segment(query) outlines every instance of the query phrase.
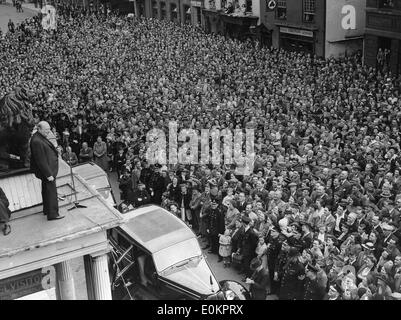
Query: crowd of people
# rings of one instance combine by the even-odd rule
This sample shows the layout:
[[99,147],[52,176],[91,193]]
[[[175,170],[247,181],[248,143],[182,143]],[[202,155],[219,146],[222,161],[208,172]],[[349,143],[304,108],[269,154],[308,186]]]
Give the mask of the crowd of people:
[[[113,14],[83,14],[66,10],[58,17],[56,33],[41,32],[38,20],[30,19],[18,32],[8,33],[0,43],[0,97],[20,84],[35,93],[32,103],[35,121],[45,120],[51,123],[64,159],[72,165],[80,162],[95,161],[106,171],[115,171],[119,179],[122,203],[118,206],[122,212],[150,202],[161,205],[188,223],[202,242],[228,268],[237,268],[249,285],[254,299],[265,299],[268,294],[275,294],[281,299],[371,300],[376,299],[401,299],[401,258],[400,247],[401,225],[400,127],[401,111],[401,77],[363,65],[360,55],[326,60],[312,55],[258,46],[257,42],[243,42],[213,34],[207,34],[198,28],[154,19],[120,17]],[[239,175],[235,165],[152,165],[146,158],[146,133],[155,127],[167,133],[169,121],[177,121],[179,129],[255,129],[255,169],[247,175]]]

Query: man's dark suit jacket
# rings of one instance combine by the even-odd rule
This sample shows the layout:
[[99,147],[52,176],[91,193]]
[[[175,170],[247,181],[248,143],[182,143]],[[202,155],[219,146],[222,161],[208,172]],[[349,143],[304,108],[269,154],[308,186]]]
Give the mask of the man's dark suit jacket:
[[57,150],[52,143],[38,132],[36,132],[32,137],[30,142],[31,154],[31,163],[30,161],[31,170],[35,175],[38,178],[42,180],[47,180],[48,177],[53,176],[55,179],[57,175],[59,167],[58,160],[58,154]]
[[263,269],[257,271],[253,274],[251,278],[255,281],[255,283],[250,285],[250,290],[252,295],[252,299],[255,300],[265,300],[266,298],[267,291],[270,284],[269,274],[268,271],[263,268]]
[[0,186],[0,222],[8,222],[11,214],[11,212],[8,207],[9,207],[9,201],[6,195]]

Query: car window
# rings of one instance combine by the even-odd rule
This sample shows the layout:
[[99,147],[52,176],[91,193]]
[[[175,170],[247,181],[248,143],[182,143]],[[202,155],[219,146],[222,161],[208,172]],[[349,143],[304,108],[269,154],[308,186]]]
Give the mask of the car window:
[[171,266],[180,262],[182,262],[188,259],[202,255],[202,252],[199,246],[199,244],[196,238],[192,238],[187,240],[166,248],[154,253],[154,261],[156,268],[159,273]]

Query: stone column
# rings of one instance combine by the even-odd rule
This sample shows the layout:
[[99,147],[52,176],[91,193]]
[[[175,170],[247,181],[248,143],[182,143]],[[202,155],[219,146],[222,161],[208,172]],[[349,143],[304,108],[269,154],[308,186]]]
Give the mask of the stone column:
[[68,261],[64,261],[55,265],[56,273],[56,291],[57,291],[56,295],[59,300],[76,300],[75,287],[71,268]]
[[109,275],[107,255],[106,253],[97,256],[92,258],[92,272],[93,284],[94,300],[112,300],[110,279]]

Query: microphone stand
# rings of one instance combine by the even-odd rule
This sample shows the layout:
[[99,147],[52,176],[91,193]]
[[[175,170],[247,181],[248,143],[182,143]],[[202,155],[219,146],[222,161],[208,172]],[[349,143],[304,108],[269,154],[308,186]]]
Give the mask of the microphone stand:
[[70,211],[74,209],[83,208],[87,208],[87,206],[83,205],[82,205],[78,202],[76,189],[75,188],[75,181],[71,164],[70,163],[70,159],[66,162],[69,164],[70,168],[70,175],[72,182],[72,184],[74,192],[74,196],[75,200],[73,206],[66,211]]

